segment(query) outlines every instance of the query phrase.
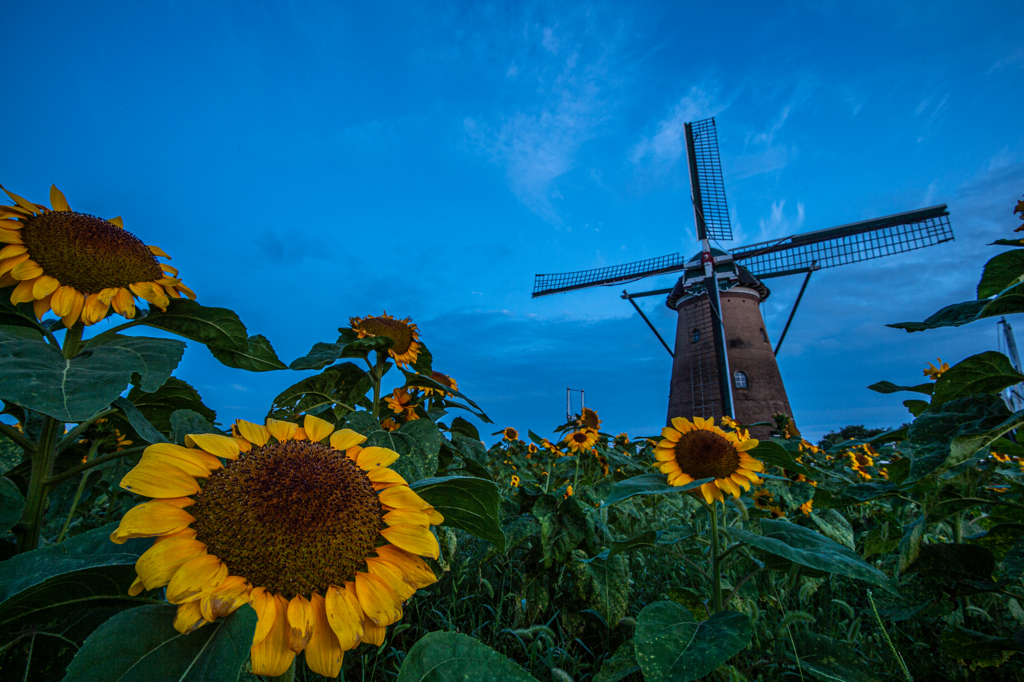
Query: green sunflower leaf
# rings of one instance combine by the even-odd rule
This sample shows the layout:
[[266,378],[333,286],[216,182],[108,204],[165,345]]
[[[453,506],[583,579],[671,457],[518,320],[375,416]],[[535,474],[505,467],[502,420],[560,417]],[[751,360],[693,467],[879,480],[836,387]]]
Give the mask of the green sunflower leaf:
[[217,413],[205,405],[199,393],[187,382],[172,376],[157,391],[146,393],[136,386],[129,391],[127,398],[158,431],[170,437],[174,432],[171,423],[171,415],[177,410],[189,410],[198,414],[209,423],[216,422]]
[[25,504],[25,499],[14,482],[3,476],[0,480],[0,534],[6,533],[20,521]]
[[636,661],[634,640],[630,639],[619,646],[611,657],[607,658],[602,664],[599,672],[593,677],[593,682],[618,682],[640,671],[640,668]]
[[121,546],[110,542],[109,535],[117,526],[116,522],[72,537],[59,544],[26,552],[0,563],[0,628],[28,619],[36,623],[72,610],[87,608],[123,608],[153,602],[149,598],[128,596],[128,590],[135,578],[134,564],[153,541],[146,539],[130,540]]
[[432,632],[421,638],[409,651],[404,660],[396,682],[436,682],[462,680],[499,680],[503,682],[537,682],[536,678],[532,677],[515,662],[505,657],[490,647],[467,635],[451,632]]
[[697,480],[682,486],[672,486],[667,481],[667,476],[663,474],[645,474],[616,482],[610,489],[601,507],[603,508],[637,495],[649,495],[671,493],[680,493],[698,489],[701,485],[714,480],[710,478]]
[[913,386],[906,386],[898,385],[888,381],[881,381],[866,387],[870,390],[884,394],[890,394],[902,391],[909,391],[929,395],[933,394],[934,384],[930,383],[926,383]]
[[[997,393],[1010,386],[1024,381],[1024,375],[1016,371],[1006,356],[995,351],[988,351],[967,358],[954,366],[943,374],[934,385],[934,392],[931,405],[935,406],[951,400],[979,393]],[[1024,251],[1016,253],[1024,255]]]
[[737,528],[731,528],[727,531],[733,538],[770,554],[776,555],[803,566],[860,580],[881,586],[889,590],[893,589],[889,579],[885,574],[862,560],[856,553],[822,534],[787,521],[762,519],[760,523],[763,536]]
[[234,312],[228,309],[204,306],[187,299],[171,299],[166,311],[154,309],[139,320],[139,324],[155,327],[206,345],[218,360],[227,366],[250,371],[267,371],[287,368],[277,356],[267,339],[259,335],[249,336],[245,326]]
[[983,275],[977,287],[977,295],[979,300],[986,299],[997,295],[1009,287],[1024,281],[1024,251],[1015,250],[1002,253],[989,260],[984,267]]
[[808,477],[812,477],[812,472],[796,461],[790,452],[776,442],[766,440],[760,442],[754,449],[747,451],[748,455],[769,465],[775,466],[788,472],[801,474]]
[[630,577],[629,565],[625,557],[615,556],[603,561],[591,562],[584,561],[586,554],[578,550],[573,553],[568,566],[572,574],[575,586],[584,604],[598,613],[609,627],[613,627],[627,614]]
[[253,372],[261,372],[288,369],[286,365],[279,359],[269,341],[262,335],[248,336],[246,347],[242,349],[226,348],[215,346],[208,347],[214,357],[226,366]]
[[337,343],[332,343],[316,342],[313,347],[306,355],[299,358],[290,363],[289,368],[293,370],[319,370],[332,364],[340,358],[344,345]]
[[33,305],[28,303],[12,304],[10,300],[13,287],[0,290],[0,325],[22,327],[35,330],[41,335],[44,328],[35,317]]
[[420,479],[410,485],[413,490],[445,517],[444,525],[459,528],[493,544],[500,552],[504,553],[506,539],[500,524],[500,496],[497,486],[494,482],[480,478],[451,476],[449,477]]
[[710,673],[749,644],[753,631],[749,618],[739,612],[721,611],[698,623],[687,608],[672,602],[656,602],[645,607],[638,616],[635,639],[635,655],[643,673],[646,682],[688,682],[699,679]]
[[486,423],[493,423],[477,404],[466,396],[457,390],[444,385],[436,381],[429,376],[419,374],[402,369],[403,374],[405,375],[406,385],[411,387],[430,388],[438,390],[462,399],[469,405],[467,406],[460,403],[446,399],[448,405],[464,409],[473,413],[479,418]]
[[981,313],[989,301],[985,300],[979,301],[975,300],[950,305],[941,309],[921,322],[905,322],[889,324],[885,326],[900,329],[904,329],[909,332],[915,332],[949,326],[958,327],[974,321]]
[[196,434],[209,433],[223,435],[221,431],[208,421],[202,415],[191,410],[178,410],[171,414],[170,420],[174,442],[178,444],[183,444],[185,436],[189,434]]
[[317,414],[326,410],[334,410],[336,418],[352,410],[372,386],[369,376],[353,363],[347,362],[329,367],[321,373],[302,380],[284,390],[273,400],[269,415],[276,419],[293,419],[302,413]]
[[178,607],[169,605],[139,607],[116,615],[101,626],[87,639],[69,667],[64,682],[196,682],[236,682],[241,668],[248,657],[257,620],[255,611],[247,604],[228,617],[206,625],[187,635],[179,634],[172,625]]
[[125,398],[119,398],[111,404],[116,408],[120,409],[129,423],[139,436],[149,443],[164,443],[168,442],[166,437],[161,434],[130,401]]
[[81,422],[110,405],[128,386],[135,374],[141,376],[140,387],[144,390],[155,390],[166,381],[181,359],[186,345],[178,340],[115,336],[106,343],[87,348],[71,359],[65,359],[57,348],[40,341],[33,341],[0,333],[0,398],[66,422]]

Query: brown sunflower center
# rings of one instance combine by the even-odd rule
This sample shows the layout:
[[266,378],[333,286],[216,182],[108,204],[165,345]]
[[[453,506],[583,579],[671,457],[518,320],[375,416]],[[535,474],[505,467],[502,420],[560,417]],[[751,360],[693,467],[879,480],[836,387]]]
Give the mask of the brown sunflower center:
[[98,293],[106,288],[127,287],[131,284],[159,280],[163,274],[154,256],[146,245],[132,234],[101,218],[71,211],[46,211],[41,214],[27,219],[20,234],[32,260],[41,266],[44,273],[57,279],[62,285],[71,286],[83,294]]
[[252,449],[210,476],[189,511],[195,518],[196,538],[208,546],[208,551],[224,561],[232,574],[246,578],[254,586],[262,586],[289,599],[298,594],[325,593],[328,587],[350,581],[376,546],[382,523],[382,509],[377,495],[365,473],[349,458],[325,445],[303,441],[288,441]]
[[600,420],[595,412],[585,408],[581,416],[582,425],[595,429],[600,426]]
[[414,340],[412,328],[407,323],[397,319],[382,317],[367,317],[356,324],[356,328],[362,330],[375,337],[386,337],[392,339],[395,343],[391,350],[396,354],[400,355],[408,351]]
[[683,434],[675,447],[675,459],[682,471],[697,480],[707,478],[727,478],[739,468],[739,455],[733,444],[726,438],[712,431],[701,429],[696,429]]
[[582,444],[586,443],[588,439],[587,434],[579,432],[577,432],[572,435],[572,439],[575,443]]

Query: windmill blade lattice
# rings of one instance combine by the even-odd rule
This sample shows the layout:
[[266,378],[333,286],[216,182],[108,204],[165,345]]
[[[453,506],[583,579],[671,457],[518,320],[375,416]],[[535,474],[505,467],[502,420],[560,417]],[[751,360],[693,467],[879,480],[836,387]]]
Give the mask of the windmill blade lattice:
[[[713,118],[685,124],[685,131],[687,138],[687,155],[690,168],[691,191],[698,223],[698,239],[706,238],[721,241],[733,239],[725,193],[715,125]],[[703,221],[704,231],[700,229]]]
[[947,205],[942,205],[908,212],[740,247],[732,251],[733,258],[760,279],[806,272],[812,269],[821,269],[883,257],[930,246],[953,240]]

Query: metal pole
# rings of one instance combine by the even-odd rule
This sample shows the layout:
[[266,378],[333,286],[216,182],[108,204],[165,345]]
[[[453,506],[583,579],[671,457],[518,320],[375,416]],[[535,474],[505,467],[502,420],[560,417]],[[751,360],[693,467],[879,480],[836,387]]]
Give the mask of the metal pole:
[[722,407],[723,415],[734,417],[731,380],[720,297],[708,240],[703,240],[704,252],[703,256],[705,275],[705,283],[707,287],[711,308],[716,319],[712,320],[713,331],[715,339],[720,388],[722,397]]
[[674,358],[674,354],[672,350],[649,319],[638,305],[629,296],[627,291],[623,289],[623,295],[622,297],[629,301],[654,333],[670,355]]
[[773,352],[777,356],[782,343],[787,333],[798,306],[805,291],[811,275],[815,269],[816,261],[813,261],[806,275],[793,307],[777,344]]

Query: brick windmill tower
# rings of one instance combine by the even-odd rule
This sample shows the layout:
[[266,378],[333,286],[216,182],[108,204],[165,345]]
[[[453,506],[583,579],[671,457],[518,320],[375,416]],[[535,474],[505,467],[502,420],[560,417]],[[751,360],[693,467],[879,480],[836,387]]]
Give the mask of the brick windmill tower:
[[[617,266],[575,272],[535,275],[534,297],[599,286],[611,286],[673,272],[683,272],[674,287],[638,293],[623,292],[673,358],[667,417],[720,417],[726,414],[745,424],[769,421],[773,414],[784,413],[793,416],[776,358],[813,271],[873,259],[951,241],[953,237],[946,204],[820,230],[793,235],[728,250],[710,245],[733,240],[726,200],[714,118],[684,124],[693,212],[700,252],[691,257],[675,254]],[[759,306],[771,293],[762,280],[804,273],[804,282],[777,343],[773,349]],[[670,347],[633,299],[666,294],[666,305],[678,313],[674,347]]]

